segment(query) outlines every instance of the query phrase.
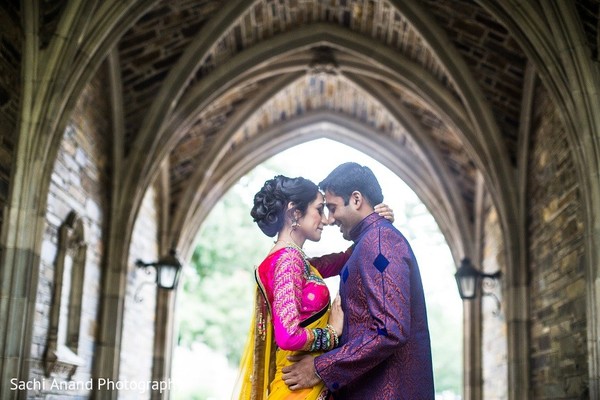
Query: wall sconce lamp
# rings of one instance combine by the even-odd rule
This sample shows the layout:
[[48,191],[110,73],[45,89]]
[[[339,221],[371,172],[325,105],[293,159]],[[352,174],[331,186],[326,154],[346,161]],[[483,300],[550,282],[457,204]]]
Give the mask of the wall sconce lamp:
[[476,269],[469,258],[463,258],[460,266],[456,272],[455,277],[457,284],[460,297],[464,300],[470,300],[476,298],[480,287],[482,295],[492,296],[495,300],[497,305],[497,309],[494,313],[496,316],[499,312],[500,308],[500,301],[496,295],[488,290],[496,286],[498,280],[501,276],[501,270],[491,274],[484,273]]
[[[140,268],[146,269],[147,273],[149,273],[148,267],[154,267],[156,270],[156,284],[159,288],[167,290],[174,290],[177,286],[181,271],[183,266],[177,257],[175,249],[171,249],[168,254],[157,261],[148,263],[141,260],[140,259],[136,260],[135,265]],[[141,287],[136,292],[136,300],[139,301],[143,300],[138,295],[139,290]]]

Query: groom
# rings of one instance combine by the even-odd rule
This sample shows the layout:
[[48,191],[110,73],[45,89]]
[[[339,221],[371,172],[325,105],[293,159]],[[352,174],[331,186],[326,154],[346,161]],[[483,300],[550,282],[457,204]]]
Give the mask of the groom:
[[283,379],[292,391],[313,386],[322,380],[336,399],[413,399],[425,400],[434,399],[434,389],[430,342],[423,289],[418,266],[410,245],[401,233],[387,220],[373,212],[373,205],[384,201],[380,185],[370,169],[355,163],[346,163],[337,167],[319,185],[324,192],[329,213],[329,223],[339,226],[344,238],[355,242],[352,254],[340,273],[340,292],[344,314],[344,327],[339,347],[318,357],[300,356],[293,358],[296,363],[283,369]]

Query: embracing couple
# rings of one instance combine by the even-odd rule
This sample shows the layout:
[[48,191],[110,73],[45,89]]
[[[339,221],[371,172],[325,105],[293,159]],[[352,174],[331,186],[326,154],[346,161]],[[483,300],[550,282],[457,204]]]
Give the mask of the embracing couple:
[[[387,399],[429,400],[434,398],[434,390],[430,343],[424,295],[418,266],[409,243],[393,225],[393,212],[384,204],[381,187],[370,168],[354,163],[345,163],[334,169],[318,186],[307,179],[277,176],[267,181],[255,197],[251,215],[265,235],[276,238],[273,248],[256,270],[257,291],[255,309],[248,342],[242,360],[237,392],[239,399],[354,399],[358,400]],[[345,239],[353,241],[353,245],[345,252],[308,259],[302,249],[305,240],[318,241],[325,225],[338,225]],[[323,278],[340,275],[339,297],[332,302]]]

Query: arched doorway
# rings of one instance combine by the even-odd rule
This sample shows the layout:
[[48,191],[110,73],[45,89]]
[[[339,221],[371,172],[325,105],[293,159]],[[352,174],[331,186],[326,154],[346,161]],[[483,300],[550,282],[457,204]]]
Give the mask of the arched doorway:
[[[462,391],[462,303],[457,293],[453,277],[454,265],[448,246],[432,216],[413,191],[391,171],[376,160],[359,151],[329,139],[317,139],[297,145],[270,158],[239,179],[219,200],[204,221],[187,275],[188,283],[179,294],[177,310],[180,345],[176,350],[172,375],[175,383],[174,399],[193,398],[195,392],[215,399],[228,398],[236,375],[236,358],[232,354],[232,347],[241,348],[244,344],[251,308],[254,283],[252,271],[272,246],[272,239],[266,237],[254,226],[249,215],[253,195],[266,179],[280,173],[289,176],[304,176],[318,183],[334,167],[345,161],[355,161],[372,169],[382,185],[386,202],[395,210],[396,218],[395,224],[409,239],[419,261],[428,306],[437,393],[443,399],[459,399]],[[307,242],[304,248],[309,256],[325,254],[347,248],[350,243],[341,238],[336,228],[325,229],[321,242]],[[338,280],[331,278],[328,283],[331,293],[337,292]],[[206,371],[199,371],[198,359],[204,359],[207,366]],[[236,249],[243,253],[232,257]],[[215,249],[223,250],[220,258]],[[200,343],[192,343],[193,335]],[[228,314],[229,320],[218,314]],[[249,239],[253,245],[245,244]]]

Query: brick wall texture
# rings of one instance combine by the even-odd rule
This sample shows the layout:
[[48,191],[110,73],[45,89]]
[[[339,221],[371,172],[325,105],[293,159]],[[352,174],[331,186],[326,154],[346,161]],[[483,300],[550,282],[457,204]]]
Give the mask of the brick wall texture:
[[564,129],[557,110],[550,100],[546,91],[540,86],[536,91],[530,156],[528,185],[529,251],[531,339],[531,383],[534,399],[579,399],[586,392],[588,371],[586,340],[586,295],[585,273],[583,265],[583,225],[580,195],[576,174]]

